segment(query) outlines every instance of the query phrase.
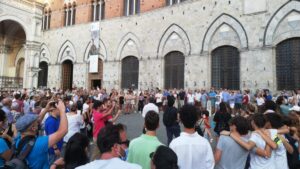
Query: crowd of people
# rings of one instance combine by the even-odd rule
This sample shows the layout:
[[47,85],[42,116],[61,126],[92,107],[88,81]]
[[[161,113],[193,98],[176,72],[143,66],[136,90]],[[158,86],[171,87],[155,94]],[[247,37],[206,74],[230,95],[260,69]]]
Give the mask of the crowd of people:
[[[81,169],[89,168],[104,169],[203,169],[300,169],[300,163],[300,90],[288,92],[284,91],[276,95],[267,90],[259,90],[255,92],[223,89],[197,90],[186,90],[182,89],[162,90],[158,89],[141,91],[128,89],[119,91],[114,89],[108,92],[104,89],[87,90],[83,89],[76,89],[64,91],[55,88],[40,90],[35,89],[7,92],[1,93],[0,126],[0,168],[15,168],[23,166],[32,169],[52,169],[59,168],[72,169],[76,168]],[[126,132],[131,132],[118,118],[122,115],[126,118],[130,118],[130,113],[140,113],[144,120],[144,126],[139,137],[129,140]],[[164,126],[166,131],[167,144],[162,143],[157,136],[157,131],[160,126]],[[163,124],[159,124],[161,117]]]

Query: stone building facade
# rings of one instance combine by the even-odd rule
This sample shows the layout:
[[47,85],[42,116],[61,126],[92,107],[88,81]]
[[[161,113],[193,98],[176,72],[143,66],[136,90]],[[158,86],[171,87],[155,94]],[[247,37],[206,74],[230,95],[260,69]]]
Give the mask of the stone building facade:
[[[27,0],[17,1],[10,1],[0,0],[0,24],[7,20],[11,20],[21,25],[26,33],[26,38],[23,55],[25,59],[24,74],[24,87],[36,87],[40,86],[68,88],[74,86],[88,88],[99,86],[109,89],[114,88],[126,88],[131,87],[140,89],[163,88],[202,88],[207,89],[213,86],[225,88],[244,89],[250,89],[267,88],[273,90],[300,88],[300,64],[300,2],[295,0],[184,0],[135,0],[132,8],[131,6],[132,0],[108,0],[100,1],[84,0],[62,1],[54,0],[44,3],[42,8],[38,2],[33,2],[25,14],[21,5]],[[98,74],[89,73],[89,64],[90,50],[93,45],[91,38],[91,23],[98,24],[99,30],[99,61]],[[2,48],[6,45],[4,40],[0,53],[2,66],[6,62],[4,58],[8,55]],[[41,66],[42,61],[47,68],[47,74]],[[13,75],[2,71],[0,76]],[[66,15],[73,20],[67,23]],[[99,3],[99,9],[93,7]],[[67,13],[72,10],[75,14]],[[70,82],[69,86],[64,85]]]

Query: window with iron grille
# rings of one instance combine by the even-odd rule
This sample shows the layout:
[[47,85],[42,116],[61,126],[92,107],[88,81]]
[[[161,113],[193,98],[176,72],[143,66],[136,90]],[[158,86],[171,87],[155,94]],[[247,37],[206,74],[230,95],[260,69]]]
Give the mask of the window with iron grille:
[[136,89],[138,88],[138,84],[139,68],[139,62],[137,58],[133,56],[128,56],[122,60],[122,68],[121,83],[121,87],[124,88],[131,88]]
[[73,65],[72,61],[68,60],[67,60],[63,62],[62,67],[62,85],[61,85],[63,90],[71,89],[72,88],[73,76]]
[[48,69],[48,64],[45,62],[40,62],[39,67],[41,69],[38,74],[38,87],[46,87],[47,85]]
[[212,86],[218,88],[236,89],[240,89],[240,61],[239,52],[237,48],[230,46],[223,46],[216,49],[212,52],[212,60],[211,64],[212,72],[211,70],[212,76],[211,75],[212,82]]
[[300,38],[293,38],[284,41],[280,43],[276,46],[276,69],[277,85],[277,89],[280,90],[288,90],[299,89],[300,87]]
[[183,88],[184,88],[184,65],[185,60],[184,56],[181,52],[175,51],[176,52],[171,52],[166,55],[165,58],[165,77],[164,75],[165,83],[165,88],[167,89],[178,88],[176,89]]

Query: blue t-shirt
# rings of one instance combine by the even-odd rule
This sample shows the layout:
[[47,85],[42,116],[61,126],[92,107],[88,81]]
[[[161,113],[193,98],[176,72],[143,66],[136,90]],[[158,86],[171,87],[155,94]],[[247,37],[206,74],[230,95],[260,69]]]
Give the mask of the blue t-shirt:
[[[50,168],[48,160],[48,143],[49,137],[47,136],[41,136],[36,139],[34,146],[29,154],[26,158],[26,160],[28,164],[30,169],[48,169]],[[18,146],[19,143],[21,138],[20,135],[16,138],[16,145]]]
[[227,92],[223,92],[222,96],[223,98],[223,102],[227,103],[229,100],[230,94]]
[[[0,155],[1,155],[8,150],[9,150],[9,149],[8,145],[7,145],[5,140],[2,138],[0,138]],[[0,167],[3,167],[4,165],[4,161],[5,163],[4,158],[3,160],[0,156]]]
[[235,97],[235,103],[239,103],[242,104],[243,96],[242,94],[236,94]]
[[[54,116],[50,116],[46,119],[45,124],[45,132],[47,136],[48,136],[54,133],[58,130],[60,122],[60,119],[58,118],[52,117]],[[61,150],[63,145],[63,140],[61,140],[56,144],[59,150]],[[49,148],[49,154],[55,154],[53,148]]]

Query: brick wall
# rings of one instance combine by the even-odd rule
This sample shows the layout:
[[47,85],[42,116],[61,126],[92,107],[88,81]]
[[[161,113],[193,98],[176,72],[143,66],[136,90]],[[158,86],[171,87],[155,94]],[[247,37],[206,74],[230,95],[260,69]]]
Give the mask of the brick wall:
[[166,2],[166,0],[140,0],[141,6],[140,5],[141,13],[144,12],[145,12],[155,9],[160,8],[165,6]]
[[[64,25],[64,5],[65,7],[64,1],[60,0],[54,0],[49,4],[48,4],[47,8],[50,8],[52,12],[51,16],[50,29],[63,27]],[[78,24],[91,22],[92,18],[92,0],[76,0],[76,17],[75,24]],[[123,16],[124,12],[124,0],[105,0],[105,19],[108,19]],[[165,0],[140,0],[141,7],[140,8],[141,13],[144,12],[150,11],[155,9],[160,8],[165,6]]]

